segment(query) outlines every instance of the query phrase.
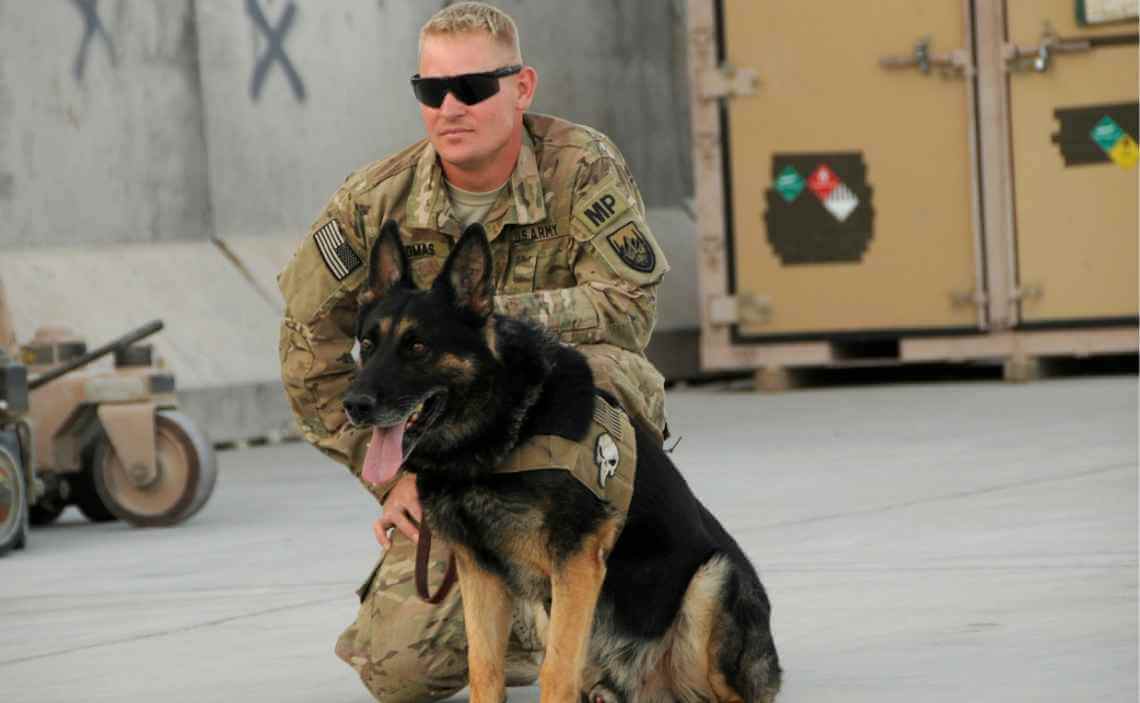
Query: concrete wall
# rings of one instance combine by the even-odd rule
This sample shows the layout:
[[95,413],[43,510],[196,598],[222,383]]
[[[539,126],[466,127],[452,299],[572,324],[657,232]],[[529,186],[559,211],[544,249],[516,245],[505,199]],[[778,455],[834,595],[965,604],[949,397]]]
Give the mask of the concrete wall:
[[61,0],[0,0],[0,243],[6,249],[14,246],[156,241],[207,237],[210,227],[204,128],[198,82],[196,33],[191,0],[98,3],[100,21],[84,39],[87,26],[78,4]]
[[[176,373],[189,409],[218,440],[279,431],[288,420],[279,386],[275,347],[280,299],[273,279],[324,203],[349,172],[422,137],[419,114],[406,79],[416,70],[418,28],[442,3],[372,0],[0,0],[0,275],[7,284],[21,341],[45,321],[67,323],[95,344],[147,319],[162,317],[168,329],[153,340]],[[568,4],[502,0],[519,25],[525,59],[540,71],[536,109],[594,126],[609,134],[627,156],[650,210],[650,223],[674,267],[662,295],[655,355],[677,354],[666,332],[696,328],[693,222],[682,205],[692,193],[682,0],[582,0]]]

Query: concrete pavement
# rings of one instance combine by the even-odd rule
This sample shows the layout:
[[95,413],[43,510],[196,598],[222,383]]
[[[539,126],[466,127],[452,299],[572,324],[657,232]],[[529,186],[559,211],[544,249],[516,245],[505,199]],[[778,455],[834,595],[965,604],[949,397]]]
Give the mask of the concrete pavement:
[[[1137,693],[1137,379],[1133,376],[1047,381],[1021,386],[984,382],[823,389],[768,396],[732,391],[682,390],[669,394],[671,426],[682,439],[673,456],[697,492],[737,537],[760,571],[774,603],[773,629],[787,675],[781,701],[1136,701]],[[200,515],[178,528],[155,530],[88,524],[71,508],[55,526],[34,531],[29,549],[0,561],[0,700],[33,703],[64,701],[323,701],[365,703],[372,699],[331,651],[335,637],[356,612],[353,592],[378,555],[369,528],[375,504],[343,471],[304,445],[293,444],[222,453],[218,492]],[[512,701],[538,700],[534,687],[511,690]]]

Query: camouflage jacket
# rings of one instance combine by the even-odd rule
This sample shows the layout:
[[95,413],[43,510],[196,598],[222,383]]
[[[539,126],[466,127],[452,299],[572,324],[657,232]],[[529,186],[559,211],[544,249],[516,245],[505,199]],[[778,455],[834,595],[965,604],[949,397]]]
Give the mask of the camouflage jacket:
[[[524,144],[510,181],[484,219],[496,270],[496,312],[530,319],[550,327],[568,344],[607,343],[637,356],[640,363],[656,319],[656,286],[669,267],[646,223],[644,203],[621,154],[608,138],[592,129],[555,118],[529,114],[524,117]],[[425,288],[433,281],[462,230],[453,217],[444,176],[433,147],[426,139],[352,174],[332,198],[277,280],[286,304],[280,339],[280,356],[284,385],[303,435],[320,450],[358,473],[369,433],[348,426],[340,399],[356,368],[351,354],[358,291],[366,283],[368,252],[385,220],[397,220],[416,286]]]

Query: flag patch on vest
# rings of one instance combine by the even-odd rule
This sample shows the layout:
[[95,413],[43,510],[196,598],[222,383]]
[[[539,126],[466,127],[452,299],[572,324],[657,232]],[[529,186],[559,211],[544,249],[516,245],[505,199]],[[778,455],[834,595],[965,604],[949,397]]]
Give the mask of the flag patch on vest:
[[313,238],[320,254],[326,266],[337,280],[341,281],[362,265],[362,261],[347,242],[343,236],[336,220],[331,220],[314,233]]
[[632,221],[607,236],[607,240],[614,251],[623,262],[636,271],[643,273],[652,273],[656,267],[656,255],[650,243]]

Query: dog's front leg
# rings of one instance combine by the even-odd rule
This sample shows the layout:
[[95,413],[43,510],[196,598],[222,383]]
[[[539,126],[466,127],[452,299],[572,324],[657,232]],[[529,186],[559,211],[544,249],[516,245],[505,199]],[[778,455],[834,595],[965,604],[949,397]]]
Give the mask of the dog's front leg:
[[471,691],[471,703],[502,703],[505,699],[505,660],[511,620],[511,600],[505,584],[499,577],[481,568],[467,550],[457,547],[455,551],[468,645],[469,684]]
[[542,703],[576,703],[581,697],[582,675],[587,659],[587,653],[597,603],[606,570],[605,560],[611,550],[617,534],[617,520],[612,520],[586,539],[581,548],[553,570],[551,576],[551,614],[548,632],[546,653],[540,674],[540,699]]

